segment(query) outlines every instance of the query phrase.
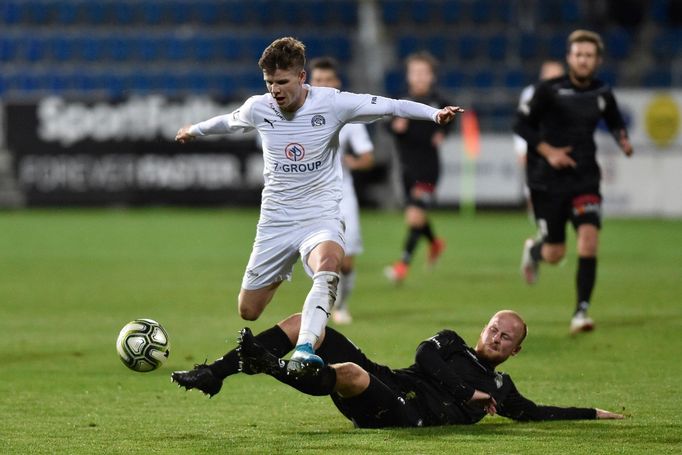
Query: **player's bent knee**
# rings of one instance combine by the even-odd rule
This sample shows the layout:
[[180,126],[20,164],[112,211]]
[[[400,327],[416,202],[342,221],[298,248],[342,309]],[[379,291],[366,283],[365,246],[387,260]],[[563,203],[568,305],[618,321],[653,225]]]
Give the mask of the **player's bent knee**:
[[340,396],[347,398],[359,395],[366,390],[369,385],[370,379],[369,374],[357,364],[348,362],[350,363],[337,364],[333,366],[337,374],[335,390]]
[[297,313],[290,316],[277,324],[280,328],[288,337],[292,344],[295,344],[298,338],[300,328],[301,318],[301,313]]
[[542,256],[545,261],[551,264],[554,264],[559,262],[564,258],[566,249],[565,250],[565,246],[561,245],[553,246],[549,245],[545,245],[545,247],[543,247]]

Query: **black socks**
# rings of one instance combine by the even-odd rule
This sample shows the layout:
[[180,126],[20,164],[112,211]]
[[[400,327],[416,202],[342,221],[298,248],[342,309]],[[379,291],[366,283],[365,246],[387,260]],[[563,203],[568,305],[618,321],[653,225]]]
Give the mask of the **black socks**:
[[[255,336],[256,340],[277,357],[281,357],[293,349],[293,345],[284,331],[277,325],[262,332]],[[229,376],[239,372],[239,359],[236,351],[233,349],[210,365],[209,368],[215,377],[219,379],[224,379]]]
[[587,311],[596,279],[596,269],[597,261],[596,257],[579,257],[576,276],[577,302],[576,312],[581,311]]

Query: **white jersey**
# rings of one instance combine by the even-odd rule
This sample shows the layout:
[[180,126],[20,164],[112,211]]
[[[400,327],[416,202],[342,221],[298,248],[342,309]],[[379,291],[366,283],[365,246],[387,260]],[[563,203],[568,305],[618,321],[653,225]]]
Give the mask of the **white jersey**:
[[[372,152],[374,147],[366,127],[362,124],[347,124],[341,128],[339,135],[340,154],[343,160],[343,155],[352,153],[360,155]],[[353,188],[353,181],[351,172],[344,164],[343,169],[343,186],[344,198]]]
[[190,129],[191,135],[223,134],[257,129],[261,139],[264,159],[264,187],[262,194],[260,224],[290,224],[294,222],[308,222],[324,218],[328,219],[339,218],[339,203],[341,199],[342,169],[339,153],[339,132],[345,123],[369,123],[388,115],[405,117],[410,119],[435,121],[437,110],[429,106],[405,100],[398,100],[366,94],[355,94],[330,88],[304,86],[308,92],[305,103],[293,113],[281,111],[269,93],[249,98],[241,107],[230,114],[222,115],[194,125]]

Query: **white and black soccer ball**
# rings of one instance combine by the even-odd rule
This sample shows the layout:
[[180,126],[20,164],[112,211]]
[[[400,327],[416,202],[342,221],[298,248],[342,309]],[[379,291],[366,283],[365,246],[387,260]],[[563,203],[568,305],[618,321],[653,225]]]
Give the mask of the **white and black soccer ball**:
[[157,369],[169,357],[170,351],[169,337],[165,329],[156,321],[149,319],[137,319],[125,325],[120,332],[116,344],[118,354],[123,364],[134,371],[143,372],[151,371]]

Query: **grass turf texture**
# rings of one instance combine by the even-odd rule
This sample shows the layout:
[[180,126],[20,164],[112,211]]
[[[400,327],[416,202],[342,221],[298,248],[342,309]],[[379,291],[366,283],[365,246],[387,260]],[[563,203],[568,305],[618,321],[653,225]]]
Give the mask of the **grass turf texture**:
[[[172,210],[96,211],[25,211],[0,213],[0,453],[349,453],[356,450],[368,453],[672,453],[680,449],[682,402],[679,398],[682,313],[682,221],[606,219],[604,226],[592,315],[598,324],[596,332],[575,338],[568,337],[568,325],[574,302],[575,239],[569,235],[569,254],[564,266],[542,268],[540,282],[531,289],[521,282],[518,267],[523,239],[535,231],[521,214],[485,214],[467,219],[443,211],[434,217],[435,231],[446,238],[449,246],[439,266],[429,274],[423,269],[425,248],[422,243],[408,280],[400,289],[390,286],[382,276],[382,268],[397,258],[404,233],[399,213],[363,213],[365,252],[357,261],[358,281],[350,306],[356,323],[342,330],[374,359],[398,368],[411,364],[417,343],[445,327],[454,328],[472,345],[486,319],[497,309],[514,308],[523,314],[531,328],[522,353],[500,368],[511,374],[522,393],[539,403],[599,407],[628,414],[625,421],[586,421],[522,424],[491,416],[478,425],[419,429],[357,430],[338,413],[329,399],[305,396],[267,377],[229,377],[219,395],[210,400],[197,392],[185,393],[169,383],[169,373],[221,355],[233,344],[238,329],[247,324],[236,316],[236,297],[255,231],[255,210]],[[113,342],[124,323],[141,316],[159,320],[170,333],[171,357],[161,369],[150,373],[129,372],[117,358]],[[259,321],[247,323],[258,332],[299,309],[311,283],[298,265],[292,283],[284,284]]]

